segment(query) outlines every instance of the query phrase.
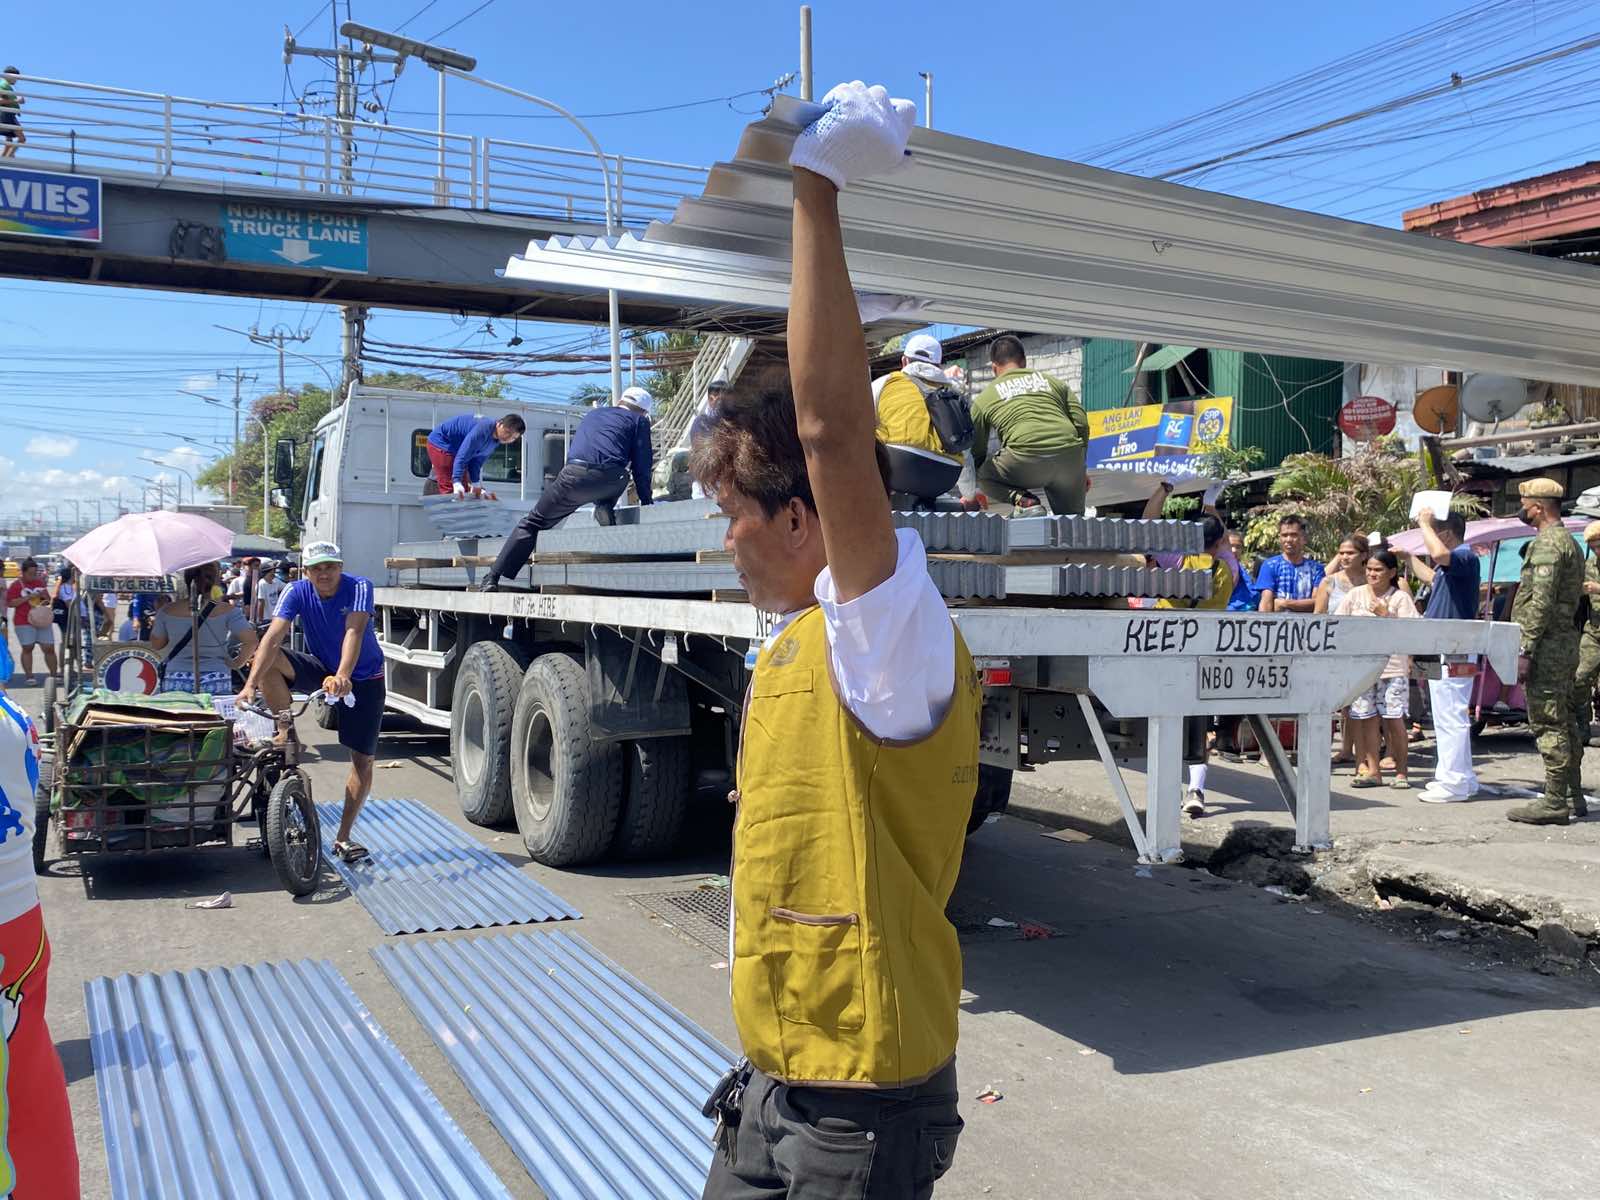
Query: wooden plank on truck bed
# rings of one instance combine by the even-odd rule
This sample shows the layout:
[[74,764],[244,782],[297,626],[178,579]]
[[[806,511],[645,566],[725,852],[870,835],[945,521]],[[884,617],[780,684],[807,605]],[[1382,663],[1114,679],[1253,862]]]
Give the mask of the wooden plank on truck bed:
[[387,557],[384,565],[389,569],[404,570],[430,568],[446,568],[457,564],[449,558],[395,557]]

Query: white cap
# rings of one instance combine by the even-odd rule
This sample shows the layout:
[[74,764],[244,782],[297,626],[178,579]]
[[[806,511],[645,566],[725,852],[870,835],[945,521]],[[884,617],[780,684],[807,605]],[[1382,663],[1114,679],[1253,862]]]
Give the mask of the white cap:
[[342,562],[342,553],[337,545],[329,541],[316,541],[305,546],[302,552],[302,566],[309,567],[330,562]]
[[618,403],[624,403],[636,408],[648,416],[652,414],[655,402],[651,395],[646,389],[635,386],[624,389]]
[[908,338],[903,347],[902,354],[905,358],[937,365],[942,364],[942,345],[938,339],[926,333],[919,333]]

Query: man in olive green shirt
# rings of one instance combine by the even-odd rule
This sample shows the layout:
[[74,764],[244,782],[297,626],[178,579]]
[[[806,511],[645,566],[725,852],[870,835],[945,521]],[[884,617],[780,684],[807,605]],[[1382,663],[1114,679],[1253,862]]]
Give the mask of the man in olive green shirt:
[[[1082,404],[1070,388],[1037,370],[1028,370],[1021,340],[1006,334],[990,344],[990,357],[996,376],[972,404],[974,436],[972,450],[978,485],[992,501],[1017,504],[1025,493],[1042,488],[1055,514],[1082,514],[1085,504],[1086,482],[1085,456],[1089,424]],[[1001,449],[993,457],[988,456],[990,428],[998,433]]]

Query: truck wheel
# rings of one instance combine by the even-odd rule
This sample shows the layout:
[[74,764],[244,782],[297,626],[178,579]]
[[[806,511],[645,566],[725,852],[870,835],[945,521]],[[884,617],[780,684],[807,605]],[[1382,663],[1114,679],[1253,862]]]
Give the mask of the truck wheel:
[[686,737],[662,737],[626,743],[623,751],[628,767],[627,788],[614,845],[616,856],[627,861],[665,857],[674,849],[684,821],[691,789],[690,739]]
[[35,797],[36,808],[32,847],[34,867],[37,875],[45,873],[48,856],[48,842],[54,772],[53,759],[45,756],[41,761]]
[[547,866],[567,866],[593,862],[605,853],[615,833],[623,797],[623,758],[619,744],[597,742],[592,737],[589,694],[584,669],[565,654],[548,654],[536,659],[525,675],[516,703],[511,736],[510,779],[516,822],[530,857]]
[[338,705],[329,703],[325,697],[319,697],[311,703],[311,710],[314,722],[319,727],[325,730],[336,730],[338,726]]
[[321,863],[320,825],[308,783],[299,771],[291,771],[284,774],[273,788],[267,803],[265,841],[272,864],[282,886],[295,896],[306,896],[316,890]]
[[1009,802],[1013,776],[1013,771],[980,763],[978,771],[978,783],[967,831],[968,836],[980,829],[990,815],[1004,813]]
[[46,676],[43,688],[43,717],[42,726],[44,734],[49,735],[54,734],[56,730],[56,707],[59,695],[59,683],[55,676]]
[[519,649],[494,640],[481,640],[470,646],[462,658],[452,695],[450,741],[454,777],[464,817],[478,826],[491,826],[504,822],[512,816],[509,749],[514,710],[528,658]]

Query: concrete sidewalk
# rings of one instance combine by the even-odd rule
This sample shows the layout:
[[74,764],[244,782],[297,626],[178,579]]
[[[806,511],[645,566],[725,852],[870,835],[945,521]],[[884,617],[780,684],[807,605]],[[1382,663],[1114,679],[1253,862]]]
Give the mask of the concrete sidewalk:
[[[1331,804],[1334,850],[1318,855],[1306,872],[1314,889],[1332,890],[1346,901],[1392,895],[1442,906],[1467,916],[1537,934],[1546,952],[1571,959],[1588,951],[1600,960],[1600,816],[1564,828],[1521,826],[1505,820],[1505,811],[1522,800],[1515,794],[1444,805],[1422,803],[1417,794],[1431,777],[1434,758],[1431,738],[1411,745],[1411,789],[1351,789],[1351,767],[1334,768]],[[1213,757],[1206,792],[1208,815],[1183,821],[1182,836],[1186,858],[1206,862],[1231,834],[1230,853],[1241,840],[1286,845],[1287,838],[1268,836],[1267,830],[1293,831],[1293,819],[1264,763],[1229,763]],[[1102,767],[1096,762],[1054,763],[1015,777],[1011,813],[1125,844],[1130,842]],[[1490,729],[1474,743],[1475,765],[1482,783],[1524,794],[1541,786],[1543,765],[1525,728]],[[1142,803],[1144,776],[1140,769],[1123,770],[1136,804]],[[1600,777],[1600,751],[1593,751],[1586,777],[1589,792]]]

